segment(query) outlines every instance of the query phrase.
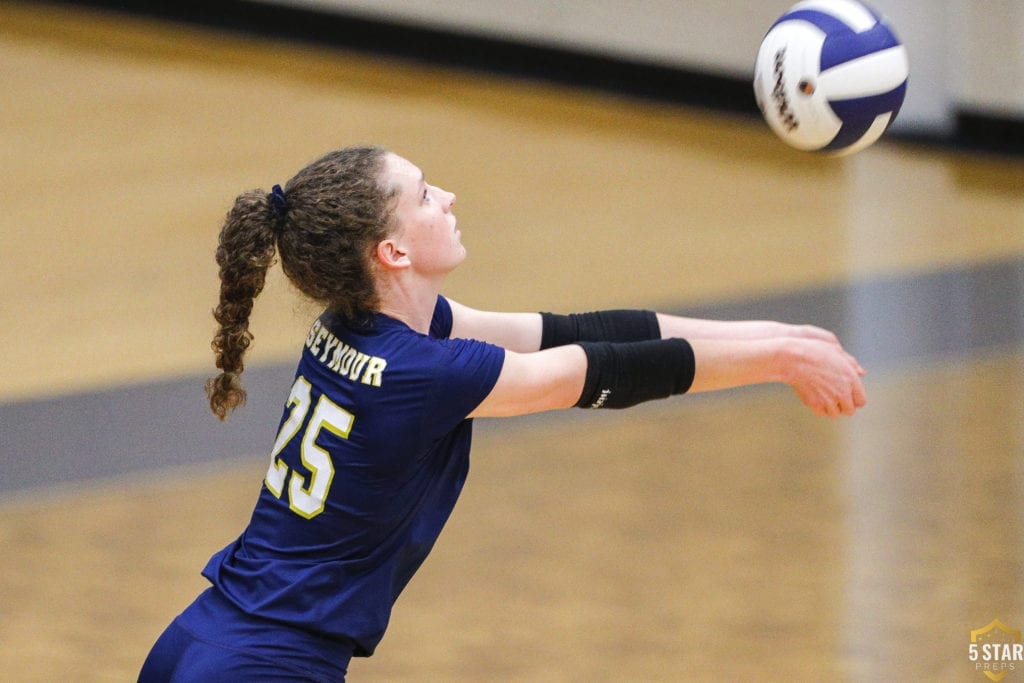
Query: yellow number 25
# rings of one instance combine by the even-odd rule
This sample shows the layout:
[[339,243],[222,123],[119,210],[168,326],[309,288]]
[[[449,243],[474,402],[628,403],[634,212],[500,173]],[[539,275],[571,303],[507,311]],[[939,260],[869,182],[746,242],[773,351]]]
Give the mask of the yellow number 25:
[[279,454],[290,441],[295,438],[304,423],[311,406],[311,384],[303,377],[299,375],[292,387],[287,405],[290,411],[277,436],[271,456],[271,461],[265,481],[267,488],[279,499],[285,491],[285,483],[291,473],[287,494],[290,509],[308,520],[323,512],[334,474],[334,467],[329,453],[315,442],[323,429],[347,440],[353,424],[354,415],[337,405],[325,395],[321,395],[303,432],[300,451],[302,466],[310,472],[307,478],[278,459]]

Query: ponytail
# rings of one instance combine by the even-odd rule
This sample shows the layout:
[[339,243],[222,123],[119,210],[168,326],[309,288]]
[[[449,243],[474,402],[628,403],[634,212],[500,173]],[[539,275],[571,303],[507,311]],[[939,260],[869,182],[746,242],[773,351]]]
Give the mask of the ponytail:
[[305,167],[282,188],[275,185],[269,194],[257,189],[238,196],[222,227],[216,259],[220,267],[220,300],[213,313],[219,328],[211,344],[220,373],[205,383],[212,412],[223,421],[232,410],[244,404],[247,395],[239,379],[244,367],[243,356],[253,338],[248,325],[254,301],[264,287],[267,272],[278,253],[284,274],[302,294],[347,318],[360,319],[378,308],[378,296],[370,262],[373,247],[386,236],[392,224],[392,209],[399,187],[384,181],[386,150],[379,147],[352,147],[329,153]]
[[267,192],[254,190],[238,196],[221,230],[216,256],[221,281],[219,303],[212,313],[219,326],[211,344],[216,356],[216,367],[222,372],[206,381],[206,391],[213,413],[221,420],[225,420],[231,411],[245,403],[246,393],[240,381],[240,375],[244,369],[243,355],[254,337],[249,329],[249,320],[255,299],[263,290],[268,269],[273,264],[275,253],[275,230],[281,219]]

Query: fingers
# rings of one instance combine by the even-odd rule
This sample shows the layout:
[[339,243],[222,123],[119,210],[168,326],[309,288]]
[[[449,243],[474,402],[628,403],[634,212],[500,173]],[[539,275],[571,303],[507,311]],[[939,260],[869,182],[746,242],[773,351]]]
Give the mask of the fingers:
[[853,416],[860,407],[856,404],[855,400],[852,396],[848,399],[835,400],[835,399],[824,400],[820,402],[806,404],[818,415],[824,417],[836,418],[844,416]]
[[828,413],[829,417],[852,416],[859,409],[866,405],[866,393],[860,378],[864,374],[863,369],[852,358],[855,374],[848,378],[848,382],[840,382],[835,397],[828,406]]
[[818,416],[834,418],[853,415],[867,403],[866,393],[861,378],[865,372],[851,357],[849,368],[814,388],[804,387],[796,390],[801,399]]
[[866,393],[859,376],[864,373],[859,373],[852,380],[847,390],[840,393],[837,399],[831,402],[828,406],[827,414],[831,417],[847,416],[851,416],[855,414],[857,410],[865,406],[867,401],[866,397]]
[[864,376],[867,372],[853,356],[847,353],[846,354],[848,359],[852,366],[855,370],[858,376]]
[[836,418],[841,416],[854,414],[855,410],[852,393],[847,399],[843,399],[831,391],[825,391],[812,395],[808,395],[798,391],[802,402],[818,416]]
[[859,409],[866,405],[866,394],[861,378],[867,373],[862,365],[837,342],[833,343],[829,340],[818,338],[806,340],[799,345],[798,361],[793,377],[788,381],[806,406],[818,415],[830,417],[851,416]]
[[854,407],[858,409],[864,407],[867,401],[866,394],[862,382],[858,379],[854,384],[852,393],[853,403]]
[[846,355],[855,375],[851,378],[849,396],[850,399],[848,403],[844,401],[843,415],[853,415],[857,409],[864,407],[866,404],[866,395],[861,378],[866,375],[866,371],[854,357],[847,353]]

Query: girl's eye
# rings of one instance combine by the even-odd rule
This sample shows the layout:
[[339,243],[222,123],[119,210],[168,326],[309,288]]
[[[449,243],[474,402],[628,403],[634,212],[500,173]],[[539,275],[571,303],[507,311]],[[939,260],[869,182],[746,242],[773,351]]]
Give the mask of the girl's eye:
[[424,201],[428,201],[429,199],[429,190],[425,188],[423,193],[422,200]]

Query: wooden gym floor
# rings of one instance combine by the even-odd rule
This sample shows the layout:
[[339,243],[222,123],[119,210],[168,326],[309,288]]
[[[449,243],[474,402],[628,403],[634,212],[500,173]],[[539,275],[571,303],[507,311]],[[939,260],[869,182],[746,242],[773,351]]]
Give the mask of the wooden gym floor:
[[[569,311],[633,305],[719,317],[769,317],[832,326],[867,367],[868,407],[851,420],[815,418],[782,386],[678,399],[621,412],[570,412],[504,421],[478,421],[471,481],[435,551],[400,600],[377,656],[352,663],[351,681],[987,680],[967,658],[970,633],[996,620],[1024,630],[1024,163],[886,142],[850,159],[827,159],[788,151],[758,122],[577,91],[79,11],[5,3],[0,4],[0,292],[0,643],[5,681],[132,681],[154,638],[205,584],[199,572],[209,555],[241,533],[259,488],[292,363],[313,311],[275,274],[256,308],[250,378],[252,404],[224,427],[204,412],[201,385],[211,366],[209,342],[217,283],[212,254],[221,219],[237,192],[280,182],[328,149],[363,142],[382,143],[418,163],[433,183],[454,191],[470,258],[451,279],[449,296],[481,308]],[[1024,679],[1022,662],[1004,680]]]

